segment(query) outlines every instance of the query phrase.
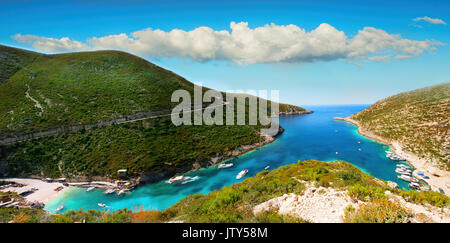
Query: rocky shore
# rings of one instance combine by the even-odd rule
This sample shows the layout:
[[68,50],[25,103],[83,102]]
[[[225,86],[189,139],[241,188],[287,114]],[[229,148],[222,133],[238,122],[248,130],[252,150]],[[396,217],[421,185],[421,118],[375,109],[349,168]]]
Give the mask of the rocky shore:
[[424,159],[410,152],[405,150],[400,142],[390,140],[374,134],[363,127],[355,120],[350,118],[334,117],[333,120],[340,120],[352,123],[358,127],[357,133],[363,136],[379,142],[391,145],[391,151],[400,156],[406,159],[416,170],[425,173],[423,174],[431,179],[424,180],[431,188],[434,191],[441,192],[443,191],[445,195],[450,196],[450,172],[443,170],[431,163],[430,164],[428,159]]

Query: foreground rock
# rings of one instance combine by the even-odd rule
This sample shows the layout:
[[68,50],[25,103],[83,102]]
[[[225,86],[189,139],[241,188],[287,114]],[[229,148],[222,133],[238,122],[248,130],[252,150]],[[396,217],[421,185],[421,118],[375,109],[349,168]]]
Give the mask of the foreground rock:
[[287,214],[298,217],[311,222],[318,223],[341,223],[345,212],[345,208],[351,204],[354,205],[350,197],[348,196],[347,191],[342,191],[331,188],[318,187],[311,186],[305,191],[303,195],[290,194],[286,194],[280,197],[275,198],[258,205],[254,207],[253,213],[256,215],[266,211],[274,211],[283,214]]

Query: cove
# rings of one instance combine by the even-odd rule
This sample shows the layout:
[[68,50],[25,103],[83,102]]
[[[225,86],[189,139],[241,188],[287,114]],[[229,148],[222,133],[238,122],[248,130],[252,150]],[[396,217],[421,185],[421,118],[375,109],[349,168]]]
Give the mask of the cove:
[[[407,183],[398,179],[395,172],[396,162],[385,157],[385,150],[389,150],[389,146],[358,135],[356,126],[347,122],[332,120],[336,116],[345,117],[363,110],[370,105],[345,105],[340,106],[311,106],[307,108],[315,112],[311,114],[299,116],[295,115],[280,117],[280,124],[286,131],[278,137],[276,141],[268,145],[228,161],[234,163],[233,167],[219,170],[216,166],[185,174],[192,177],[199,176],[198,180],[185,184],[167,184],[163,181],[144,185],[129,193],[121,196],[103,194],[103,190],[94,190],[88,193],[82,188],[69,188],[62,195],[47,202],[45,208],[52,213],[61,203],[66,205],[62,212],[74,209],[81,209],[86,210],[91,209],[104,210],[96,204],[105,203],[112,210],[125,208],[136,211],[141,208],[163,210],[178,202],[182,198],[195,193],[205,194],[239,182],[247,177],[255,175],[269,165],[271,170],[284,165],[295,163],[299,160],[307,160],[312,159],[324,161],[344,160],[356,166],[365,172],[380,179],[394,181],[402,188],[408,188]],[[243,169],[249,169],[248,174],[239,181],[234,177]]]

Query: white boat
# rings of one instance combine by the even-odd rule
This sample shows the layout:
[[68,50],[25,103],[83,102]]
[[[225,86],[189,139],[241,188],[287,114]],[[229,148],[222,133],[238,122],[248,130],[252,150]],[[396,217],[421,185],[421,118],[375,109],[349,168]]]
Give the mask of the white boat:
[[403,164],[397,164],[396,166],[398,167],[410,169],[411,167],[407,165]]
[[233,166],[233,163],[231,163],[225,164],[227,163],[218,165],[218,168],[222,168],[220,169],[224,168],[228,168]]
[[411,174],[412,172],[412,171],[408,169],[402,168],[398,168],[394,171],[397,173],[401,173],[406,174],[404,173]]
[[413,182],[412,182],[407,185],[411,188],[418,190],[421,188],[421,185],[417,183]]
[[171,178],[167,181],[165,182],[169,184],[182,182],[191,179],[191,177],[187,176],[175,176]]
[[98,206],[101,207],[107,207],[107,205],[102,203],[98,203]]
[[264,170],[267,170],[271,167],[269,165],[265,167]]
[[106,194],[111,194],[115,192],[115,190],[113,189],[108,189],[103,193]]
[[196,177],[193,177],[187,180],[182,181],[181,184],[184,184],[192,182],[197,180],[201,177],[198,176],[194,176]]
[[396,173],[402,175],[411,176],[411,172],[401,171],[397,171],[396,169]]
[[118,197],[119,196],[125,193],[126,191],[127,190],[123,189],[117,192]]
[[414,182],[418,183],[420,181],[415,178],[407,175],[401,175],[397,177],[400,179],[408,182]]
[[93,190],[94,189],[96,188],[94,187],[90,187],[85,190],[88,192],[89,192]]
[[241,172],[240,171],[236,177],[236,179],[240,179],[249,172],[248,171],[247,169],[243,169]]
[[64,209],[66,205],[63,204],[61,205],[54,211],[57,212],[63,209],[63,207]]

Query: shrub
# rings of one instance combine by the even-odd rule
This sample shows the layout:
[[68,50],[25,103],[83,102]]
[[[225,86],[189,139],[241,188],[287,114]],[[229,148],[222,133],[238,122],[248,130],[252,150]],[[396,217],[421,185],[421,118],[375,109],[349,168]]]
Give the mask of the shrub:
[[400,204],[389,201],[385,199],[375,199],[374,201],[361,205],[358,210],[351,207],[347,207],[344,217],[344,222],[351,223],[403,223],[407,222],[412,215],[409,211],[401,207]]

